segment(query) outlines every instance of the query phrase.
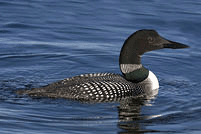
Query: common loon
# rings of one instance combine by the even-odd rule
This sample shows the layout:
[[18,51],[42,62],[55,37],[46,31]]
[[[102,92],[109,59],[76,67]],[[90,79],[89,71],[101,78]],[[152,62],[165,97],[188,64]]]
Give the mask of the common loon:
[[176,42],[171,41],[166,39],[162,37],[154,30],[150,30],[142,29],[144,30],[139,30],[134,33],[128,37],[125,41],[121,50],[119,59],[119,63],[120,69],[123,75],[110,73],[102,73],[86,74],[64,79],[64,80],[59,81],[40,88],[35,88],[28,90],[18,90],[17,93],[20,94],[27,94],[31,96],[43,97],[58,98],[63,98],[84,101],[96,101],[100,102],[105,101],[115,101],[126,97],[146,95],[155,95],[158,93],[159,83],[156,76],[150,71],[141,64],[141,56],[146,52],[159,49],[166,48],[170,48],[174,49],[185,48],[189,47],[189,46]]

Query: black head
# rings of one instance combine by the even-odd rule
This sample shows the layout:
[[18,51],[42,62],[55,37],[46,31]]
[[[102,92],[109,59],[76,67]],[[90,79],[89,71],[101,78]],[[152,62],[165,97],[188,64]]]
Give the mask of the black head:
[[[137,60],[138,57],[146,52],[159,49],[165,48],[169,48],[176,49],[185,48],[189,47],[189,46],[176,42],[171,41],[166,39],[162,37],[154,30],[144,30],[146,29],[137,31],[130,36],[128,38],[124,43],[124,44],[121,51],[120,58],[120,65],[121,63],[126,64],[136,64],[134,63],[137,62],[138,58]],[[138,64],[140,63],[135,63]],[[136,56],[136,60],[135,58]]]

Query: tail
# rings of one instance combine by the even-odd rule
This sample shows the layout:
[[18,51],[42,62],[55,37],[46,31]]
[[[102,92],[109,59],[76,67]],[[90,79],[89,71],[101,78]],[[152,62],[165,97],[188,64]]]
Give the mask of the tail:
[[21,95],[29,94],[30,90],[22,89],[18,89],[20,90],[15,91],[16,94]]

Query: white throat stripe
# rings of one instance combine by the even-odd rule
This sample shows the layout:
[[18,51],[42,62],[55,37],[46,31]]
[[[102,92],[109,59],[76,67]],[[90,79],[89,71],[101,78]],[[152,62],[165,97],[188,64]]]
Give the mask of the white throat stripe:
[[141,68],[142,66],[142,64],[120,64],[120,68],[123,74],[124,73],[129,73]]

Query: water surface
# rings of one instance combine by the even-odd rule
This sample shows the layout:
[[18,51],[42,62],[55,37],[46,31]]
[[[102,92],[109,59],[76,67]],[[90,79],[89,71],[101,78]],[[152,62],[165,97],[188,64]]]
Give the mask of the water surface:
[[[13,0],[9,1],[3,0],[0,4],[0,99],[0,133],[69,133],[135,133],[139,132],[152,133],[165,133],[169,132],[178,133],[200,133],[201,117],[200,87],[201,65],[200,59],[201,57],[200,39],[201,23],[201,2],[197,0],[192,1],[188,0],[178,1],[153,0],[149,1],[88,1],[70,0],[64,1],[42,0],[29,1],[23,0]],[[125,101],[121,103],[117,102],[109,103],[88,104],[62,99],[36,98],[31,98],[27,96],[19,96],[14,93],[19,89],[31,88],[43,86],[49,83],[69,77],[85,73],[106,72],[119,73],[118,56],[124,40],[131,34],[140,29],[153,29],[158,30],[159,34],[169,39],[190,45],[190,49],[174,50],[165,49],[151,52],[144,55],[142,60],[145,66],[151,70],[158,77],[160,84],[159,95],[154,99],[147,102],[143,102],[137,99]]]

